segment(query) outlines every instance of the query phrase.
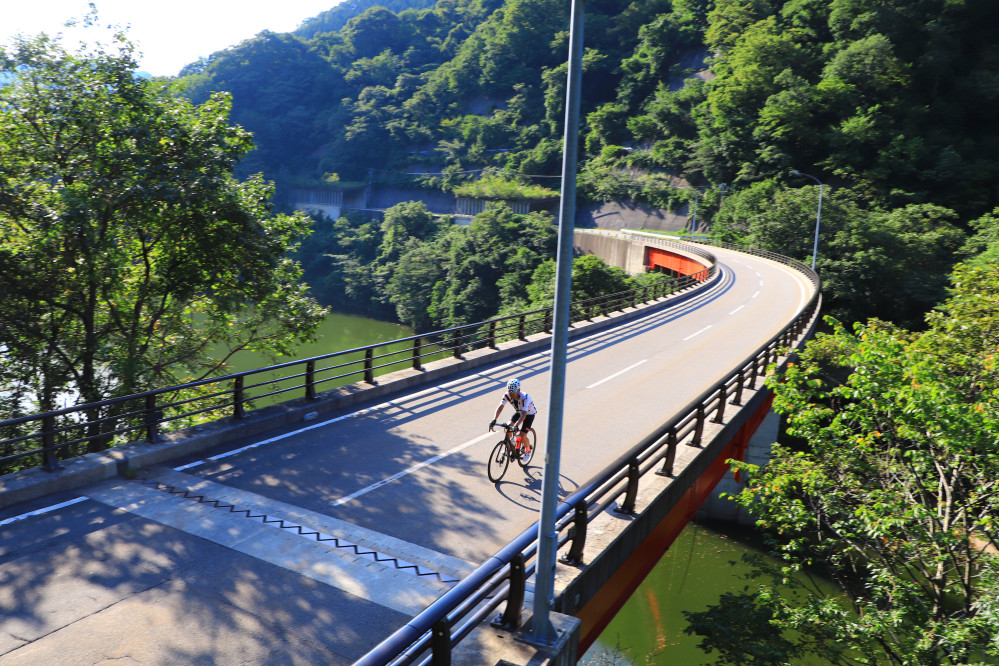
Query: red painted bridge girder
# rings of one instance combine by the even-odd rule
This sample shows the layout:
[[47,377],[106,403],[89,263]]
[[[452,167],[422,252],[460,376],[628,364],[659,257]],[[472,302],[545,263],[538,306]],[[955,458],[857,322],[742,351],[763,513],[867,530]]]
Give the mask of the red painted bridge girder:
[[695,275],[705,270],[708,266],[691,257],[671,251],[667,249],[645,246],[645,266],[650,271],[660,268],[682,276]]

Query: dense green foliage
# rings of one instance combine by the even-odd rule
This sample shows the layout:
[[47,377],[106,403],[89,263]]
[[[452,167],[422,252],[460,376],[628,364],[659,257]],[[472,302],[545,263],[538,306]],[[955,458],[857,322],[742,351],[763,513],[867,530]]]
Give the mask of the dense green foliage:
[[[807,261],[811,253],[813,181],[788,175],[795,167],[814,174],[826,183],[828,227],[820,245],[819,262],[836,315],[857,322],[873,312],[908,326],[918,323],[925,309],[939,300],[964,234],[974,233],[973,221],[999,205],[999,138],[992,122],[999,114],[999,5],[989,0],[600,0],[587,3],[580,193],[594,201],[634,200],[669,209],[697,205],[700,221],[714,220],[728,239],[746,239]],[[233,121],[253,131],[258,149],[241,162],[242,174],[261,170],[282,185],[321,183],[332,173],[346,181],[419,181],[449,188],[482,169],[500,169],[518,177],[559,174],[567,47],[567,5],[548,0],[444,0],[431,7],[340,6],[337,13],[361,12],[339,23],[318,20],[294,34],[263,33],[190,68],[181,80],[190,99],[204,102],[215,89],[233,93]],[[782,220],[769,216],[770,198],[776,197]]]
[[[954,271],[948,300],[927,318],[927,329],[918,335],[876,320],[847,329],[833,319],[831,333],[818,336],[782,376],[768,382],[776,394],[775,408],[787,418],[789,432],[800,444],[777,445],[766,468],[737,464],[753,476],[737,501],[756,514],[782,566],[759,571],[774,578],[754,592],[726,595],[715,608],[690,614],[691,632],[701,635],[703,648],[721,653],[724,663],[792,664],[808,653],[837,664],[947,664],[994,663],[999,657],[999,435],[999,266],[978,256]],[[798,600],[789,603],[786,588],[792,572],[806,569],[836,580],[846,598],[831,598],[800,584]],[[971,245],[994,253],[999,225],[994,218],[979,224],[983,240]],[[739,616],[738,624],[723,619]]]
[[[353,216],[317,223],[318,230],[304,243],[301,254],[315,258],[306,265],[305,278],[313,284],[317,297],[337,309],[394,318],[418,331],[429,331],[486,320],[499,314],[511,314],[552,305],[554,291],[556,230],[549,215],[541,213],[515,214],[504,204],[491,205],[466,227],[433,217],[422,203],[412,202],[390,207],[381,223]],[[655,275],[634,279],[592,255],[575,260],[573,270],[573,299],[585,299],[633,288],[660,278]]]
[[[960,255],[966,239],[955,212],[934,204],[908,204],[888,211],[873,206],[854,188],[824,190],[820,238],[816,267],[822,278],[826,312],[847,321],[861,321],[873,316],[915,328],[921,325],[925,312],[946,297],[947,274]],[[715,221],[714,231],[722,238],[804,259],[812,254],[819,188],[813,185],[796,189],[784,189],[771,180],[753,185],[728,198]]]
[[[583,135],[589,159],[600,158],[606,146],[628,146],[632,150],[591,166],[609,177],[615,169],[673,173],[706,184],[742,185],[782,175],[792,168],[812,169],[858,187],[887,206],[929,202],[978,215],[996,205],[997,139],[991,123],[997,112],[998,47],[991,37],[999,24],[999,7],[988,0],[770,0],[747,3],[735,0],[603,0],[587,4]],[[338,27],[289,35],[262,34],[199,65],[185,78],[195,99],[219,88],[234,94],[234,120],[256,132],[262,151],[280,150],[267,136],[275,131],[286,139],[280,151],[294,159],[263,160],[271,173],[283,167],[299,175],[338,172],[352,179],[369,167],[398,171],[414,159],[449,168],[492,165],[528,173],[557,171],[566,50],[567,7],[551,0],[445,0],[432,7],[394,11],[371,6]],[[711,76],[686,79],[710,52]],[[311,147],[303,152],[292,138]]]
[[273,189],[260,178],[238,181],[231,171],[251,146],[249,133],[227,123],[229,103],[220,93],[198,107],[137,76],[131,45],[120,36],[118,45],[107,51],[71,53],[42,35],[0,49],[0,235],[0,391],[6,416],[24,408],[45,412],[69,402],[91,403],[209,374],[221,367],[218,350],[254,349],[277,355],[310,335],[324,314],[300,280],[301,269],[287,254],[309,227],[305,215],[273,215],[268,201]]
[[542,199],[558,197],[557,193],[547,188],[537,185],[527,185],[499,176],[483,175],[480,179],[462,183],[454,188],[454,193],[459,196],[495,200]]
[[295,30],[294,34],[305,39],[310,39],[321,33],[337,32],[344,28],[350,19],[373,7],[384,7],[396,13],[409,9],[422,9],[434,5],[433,0],[349,0],[338,4],[331,8],[305,21]]

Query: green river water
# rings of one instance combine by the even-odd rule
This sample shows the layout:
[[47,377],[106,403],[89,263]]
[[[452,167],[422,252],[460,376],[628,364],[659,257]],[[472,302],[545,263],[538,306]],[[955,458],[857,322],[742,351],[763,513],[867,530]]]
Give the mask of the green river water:
[[724,592],[739,592],[756,586],[745,578],[750,568],[742,559],[743,554],[757,551],[756,536],[750,528],[719,522],[689,524],[592,646],[580,663],[592,665],[655,665],[688,666],[716,663],[714,659],[698,648],[699,637],[685,634],[683,629],[688,625],[682,611],[702,611],[718,602]]

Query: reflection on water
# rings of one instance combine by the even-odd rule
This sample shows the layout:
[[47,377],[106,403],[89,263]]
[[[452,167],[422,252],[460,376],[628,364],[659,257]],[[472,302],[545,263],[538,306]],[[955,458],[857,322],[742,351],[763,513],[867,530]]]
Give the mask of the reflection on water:
[[356,316],[340,314],[329,314],[324,319],[317,331],[315,341],[299,345],[291,356],[279,358],[275,361],[255,352],[239,352],[230,360],[231,372],[238,372],[268,366],[273,364],[302,359],[411,336],[413,333],[411,329],[402,325]]
[[[298,361],[337,352],[413,336],[413,330],[401,325],[352,315],[330,314],[325,317],[316,333],[315,340],[296,347],[292,354],[274,359],[258,352],[242,351],[232,356],[224,373],[228,374],[248,371],[294,361]],[[301,364],[290,368],[251,375],[246,380],[246,397],[253,402],[246,405],[250,409],[257,408],[304,396],[302,388],[305,365]],[[320,392],[361,380],[363,366],[355,363],[364,359],[364,353],[355,353],[322,361],[316,368],[315,381]],[[377,353],[382,355],[397,351],[400,355],[386,356],[375,360],[375,366],[392,363],[374,371],[375,376],[409,367],[411,347],[410,342],[379,349]],[[425,357],[422,362],[429,362],[434,357]],[[339,376],[347,373],[354,373],[344,377]],[[224,353],[219,350],[216,355],[220,356]]]
[[591,665],[691,666],[697,664],[714,664],[717,660],[698,649],[700,638],[683,633],[687,623],[682,611],[703,611],[710,605],[716,605],[724,592],[739,592],[755,589],[758,584],[744,577],[751,567],[742,560],[743,554],[756,551],[759,540],[751,528],[736,526],[730,522],[690,523],[585,655],[579,663]]

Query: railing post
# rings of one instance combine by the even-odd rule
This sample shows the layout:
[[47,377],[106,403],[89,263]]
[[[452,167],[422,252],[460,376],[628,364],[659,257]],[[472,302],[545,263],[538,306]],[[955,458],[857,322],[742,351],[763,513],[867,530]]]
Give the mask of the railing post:
[[461,350],[461,340],[462,334],[460,328],[455,328],[452,339],[452,347],[453,357],[457,359],[462,359]]
[[735,394],[730,404],[737,405],[742,405],[742,395],[745,378],[745,372],[744,368],[740,368],[738,374],[736,389]]
[[704,423],[706,419],[706,413],[704,404],[700,404],[697,409],[696,424],[693,438],[690,445],[696,447],[700,447],[703,435]]
[[628,485],[626,490],[624,503],[619,507],[615,509],[615,512],[627,515],[633,515],[635,512],[635,506],[637,498],[640,470],[639,469],[639,463],[636,458],[629,462],[628,477]]
[[552,309],[545,310],[544,327],[544,332],[550,334],[552,330]]
[[146,438],[148,442],[155,443],[158,439],[158,412],[156,404],[156,394],[150,394],[146,396],[145,403],[144,422],[146,430]]
[[239,375],[234,379],[233,400],[233,418],[237,420],[243,419],[245,415],[244,402],[244,375]]
[[521,613],[524,601],[526,584],[526,569],[523,555],[519,553],[512,557],[510,562],[509,589],[505,610],[503,614],[495,619],[491,624],[512,631],[519,628],[521,619]]
[[364,369],[364,381],[370,384],[374,384],[373,365],[373,348],[369,347],[365,350]]
[[753,358],[752,362],[751,373],[749,381],[749,386],[750,390],[755,390],[755,382],[757,378],[758,374],[758,356]]
[[570,528],[570,537],[572,540],[572,544],[568,553],[559,559],[562,563],[573,566],[578,566],[582,564],[582,558],[587,534],[588,512],[588,508],[585,500],[581,500],[574,506],[574,517],[572,526]]
[[526,315],[521,313],[518,320],[518,338],[523,341],[526,340],[526,330],[525,325]]
[[488,330],[488,347],[492,349],[497,349],[496,340],[496,321],[494,320],[490,322]]
[[450,627],[446,618],[436,621],[432,626],[431,632],[432,666],[450,666],[451,662],[451,638]]
[[54,416],[47,415],[42,418],[43,469],[48,472],[54,472],[61,469],[56,456],[55,435],[54,431],[56,423]]
[[316,400],[315,379],[315,360],[309,360],[306,365],[305,392],[305,396],[307,400]]
[[412,367],[416,370],[422,370],[421,359],[421,340],[420,336],[416,336],[413,340],[412,357]]
[[712,420],[713,423],[722,423],[724,419],[724,414],[727,397],[726,386],[726,382],[722,381],[720,384],[718,389],[719,393],[719,404],[715,415]]
[[662,468],[655,473],[660,476],[665,476],[672,477],[678,442],[677,432],[675,428],[671,428],[668,434],[667,443],[667,450],[664,456]]

